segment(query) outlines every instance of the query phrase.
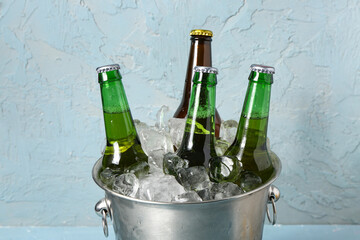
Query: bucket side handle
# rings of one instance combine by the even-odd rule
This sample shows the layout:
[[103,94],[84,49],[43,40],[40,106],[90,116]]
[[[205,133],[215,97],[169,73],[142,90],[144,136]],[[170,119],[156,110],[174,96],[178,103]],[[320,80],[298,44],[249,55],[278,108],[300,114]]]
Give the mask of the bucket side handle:
[[272,205],[273,210],[272,219],[271,218],[271,217],[268,205],[267,206],[266,210],[267,216],[268,219],[271,224],[274,225],[276,224],[277,216],[277,212],[275,203],[280,197],[280,192],[278,188],[272,185],[271,185],[268,192],[268,199],[267,203]]
[[108,237],[108,230],[107,217],[109,217],[111,221],[112,219],[112,215],[110,209],[110,202],[105,198],[103,198],[96,203],[95,207],[95,211],[101,218],[102,216],[102,222],[103,230],[105,237]]

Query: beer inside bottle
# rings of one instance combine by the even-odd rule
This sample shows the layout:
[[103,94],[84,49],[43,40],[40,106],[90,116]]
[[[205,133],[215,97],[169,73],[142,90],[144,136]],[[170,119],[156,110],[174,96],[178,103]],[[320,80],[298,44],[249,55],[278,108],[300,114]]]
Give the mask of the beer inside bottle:
[[106,136],[106,145],[102,161],[102,169],[109,168],[118,173],[132,172],[139,176],[147,173],[149,168],[147,163],[148,159],[141,146],[131,114],[124,88],[121,80],[122,78],[119,71],[120,67],[117,63],[112,65],[108,65],[97,68],[98,76],[101,92],[103,110]]
[[[175,118],[184,118],[187,116],[189,105],[190,96],[192,91],[192,80],[194,76],[194,66],[205,66],[210,67],[212,66],[211,49],[211,43],[213,34],[210,30],[196,29],[190,32],[190,37],[191,43],[188,62],[187,71],[186,73],[183,94],[181,102],[173,116]],[[218,139],[221,123],[221,119],[219,113],[215,108],[215,135]]]
[[[249,82],[245,99],[235,139],[224,155],[235,156],[238,158],[244,171],[256,174],[264,182],[268,180],[274,173],[274,168],[266,144],[269,112],[271,85],[273,82],[273,75],[275,71],[273,67],[253,64],[255,65],[251,65],[251,72],[249,78]],[[239,177],[238,181],[241,181]]]
[[215,123],[214,119],[215,111],[216,86],[217,82],[216,76],[217,72],[216,68],[198,66],[194,68],[195,72],[193,80],[193,86],[190,99],[190,105],[188,113],[182,142],[176,154],[181,158],[189,161],[189,167],[194,166],[204,166],[208,168],[210,158],[216,156],[214,144],[215,142]]

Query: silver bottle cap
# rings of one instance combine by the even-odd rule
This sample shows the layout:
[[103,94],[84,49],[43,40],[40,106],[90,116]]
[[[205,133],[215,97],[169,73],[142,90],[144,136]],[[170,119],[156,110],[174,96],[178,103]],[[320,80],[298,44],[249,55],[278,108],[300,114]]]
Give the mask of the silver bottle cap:
[[107,65],[96,68],[97,73],[101,73],[117,70],[121,69],[120,68],[119,64],[109,64],[111,65]]
[[197,66],[195,66],[194,69],[195,72],[209,73],[218,74],[218,69],[213,67]]
[[262,65],[257,64],[253,64],[250,66],[250,70],[253,71],[262,73],[271,74],[275,74],[275,70],[274,67]]

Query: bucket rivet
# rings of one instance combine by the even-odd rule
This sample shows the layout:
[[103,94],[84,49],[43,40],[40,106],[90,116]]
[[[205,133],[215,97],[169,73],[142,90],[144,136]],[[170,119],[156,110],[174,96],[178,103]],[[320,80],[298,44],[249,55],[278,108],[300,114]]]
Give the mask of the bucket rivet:
[[266,210],[267,216],[267,217],[269,221],[272,225],[274,225],[276,224],[277,216],[276,204],[275,203],[280,197],[280,192],[278,188],[272,185],[271,185],[269,189],[268,196],[268,204],[272,203],[273,213],[272,221],[271,219],[270,212],[268,207],[268,205]]

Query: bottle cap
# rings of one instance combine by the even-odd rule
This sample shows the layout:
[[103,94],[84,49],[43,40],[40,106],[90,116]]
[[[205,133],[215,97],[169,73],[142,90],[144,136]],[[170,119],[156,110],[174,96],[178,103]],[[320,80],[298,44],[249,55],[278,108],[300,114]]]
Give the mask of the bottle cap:
[[275,70],[274,67],[262,65],[257,64],[253,64],[250,66],[250,70],[253,71],[262,73],[271,74],[275,74]]
[[213,35],[212,31],[208,30],[199,29],[195,29],[190,32],[190,36],[207,36],[212,37]]
[[218,69],[213,67],[197,66],[195,66],[194,69],[195,72],[209,73],[218,74]]
[[109,64],[111,65],[107,65],[96,68],[97,73],[101,73],[117,70],[121,69],[120,68],[119,64]]

